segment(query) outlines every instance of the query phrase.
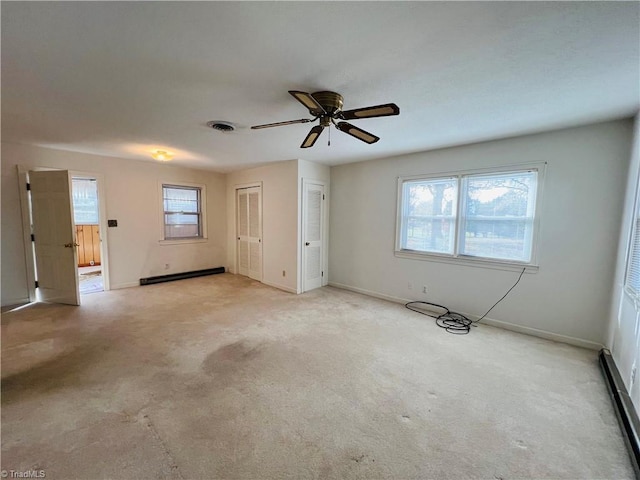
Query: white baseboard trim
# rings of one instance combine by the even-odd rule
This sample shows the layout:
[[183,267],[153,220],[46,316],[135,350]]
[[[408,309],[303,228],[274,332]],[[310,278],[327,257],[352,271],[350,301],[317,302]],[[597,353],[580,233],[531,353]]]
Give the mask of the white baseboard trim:
[[604,346],[596,342],[546,331],[530,327],[523,326],[489,318],[484,318],[481,323],[492,326],[545,339],[593,350],[597,351],[601,350]]
[[128,283],[115,284],[111,284],[110,286],[110,290],[114,290],[126,288],[135,287],[140,286],[139,282],[126,282]]
[[385,300],[397,303],[405,304],[411,301],[411,299],[404,299],[399,297],[391,296],[372,291],[334,282],[330,281],[328,285],[334,287],[366,295]]
[[285,291],[289,293],[297,294],[298,293],[296,289],[291,287],[286,286],[270,282],[264,281],[263,279],[262,283],[269,286]]
[[[519,325],[503,321],[488,318],[484,318],[481,323],[499,328],[550,340],[571,345],[598,351],[603,348],[603,344],[587,340],[550,332],[536,328]],[[397,303],[405,304],[413,300],[383,294],[360,288],[334,282],[328,282],[330,286],[354,292]],[[477,318],[477,316],[461,312],[457,312],[469,318]]]
[[23,304],[30,303],[29,297],[23,297],[25,298],[11,299],[7,300],[3,302],[2,302],[1,306],[4,307],[18,305]]

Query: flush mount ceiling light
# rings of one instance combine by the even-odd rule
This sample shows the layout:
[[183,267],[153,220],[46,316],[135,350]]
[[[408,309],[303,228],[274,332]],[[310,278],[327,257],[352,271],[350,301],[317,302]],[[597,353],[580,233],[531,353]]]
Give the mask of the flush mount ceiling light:
[[151,154],[152,158],[153,158],[158,161],[166,162],[171,160],[173,156],[173,154],[163,150],[154,150]]
[[225,133],[233,132],[236,128],[235,125],[229,122],[223,121],[209,121],[206,125],[211,128],[218,131]]

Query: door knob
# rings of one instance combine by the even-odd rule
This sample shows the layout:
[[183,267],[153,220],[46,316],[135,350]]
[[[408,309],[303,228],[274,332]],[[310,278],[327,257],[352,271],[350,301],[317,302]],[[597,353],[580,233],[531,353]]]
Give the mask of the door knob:
[[306,242],[305,245],[308,246],[310,245],[310,242]]

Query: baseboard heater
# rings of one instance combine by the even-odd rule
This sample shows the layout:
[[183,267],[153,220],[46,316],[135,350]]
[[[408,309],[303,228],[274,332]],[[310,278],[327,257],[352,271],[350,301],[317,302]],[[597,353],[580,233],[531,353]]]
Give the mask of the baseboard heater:
[[640,440],[638,434],[640,430],[640,426],[637,414],[614,360],[609,350],[603,348],[598,355],[603,372],[614,406],[632,462],[635,472],[636,478],[640,478]]
[[178,280],[197,277],[210,275],[214,274],[225,273],[225,267],[217,267],[215,268],[180,273],[157,276],[149,277],[140,279],[140,285],[147,285]]

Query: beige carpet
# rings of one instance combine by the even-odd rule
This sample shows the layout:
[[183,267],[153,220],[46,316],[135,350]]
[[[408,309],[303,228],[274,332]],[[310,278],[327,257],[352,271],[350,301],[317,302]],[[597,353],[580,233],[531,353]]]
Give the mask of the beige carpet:
[[237,276],[226,274],[84,296],[82,307],[39,304],[2,315],[2,470],[44,470],[47,479],[236,478],[363,478],[507,479],[512,478],[633,478],[633,473],[594,352],[481,325],[466,336],[453,336],[436,327],[433,321],[398,305],[327,287],[297,297]]

